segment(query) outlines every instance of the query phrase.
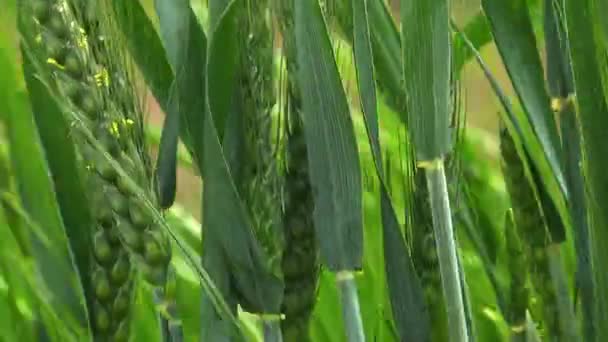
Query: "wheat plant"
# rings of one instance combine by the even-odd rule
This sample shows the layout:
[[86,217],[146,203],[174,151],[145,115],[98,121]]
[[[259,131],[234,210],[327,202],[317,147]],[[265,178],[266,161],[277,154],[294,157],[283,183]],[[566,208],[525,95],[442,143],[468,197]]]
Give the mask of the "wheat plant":
[[[469,0],[5,0],[0,17],[0,241],[0,341],[432,341],[602,341],[608,318],[606,231],[605,122],[607,97],[605,0],[481,0],[481,7]],[[472,101],[487,85],[494,95],[496,116]],[[499,129],[476,129],[483,116]],[[498,54],[486,54],[486,46],[494,46]],[[479,71],[487,84],[476,80]]]

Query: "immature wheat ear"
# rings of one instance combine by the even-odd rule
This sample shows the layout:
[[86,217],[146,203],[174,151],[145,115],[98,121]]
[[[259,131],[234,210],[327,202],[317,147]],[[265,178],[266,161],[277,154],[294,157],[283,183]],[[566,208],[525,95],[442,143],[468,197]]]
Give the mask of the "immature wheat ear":
[[[95,15],[82,15],[78,6],[71,7],[63,0],[35,0],[32,4],[33,19],[40,32],[39,44],[43,45],[46,55],[41,64],[48,67],[66,108],[70,108],[74,139],[87,178],[86,189],[89,194],[90,206],[95,219],[91,272],[95,302],[90,309],[94,336],[124,342],[129,338],[130,310],[133,301],[134,265],[144,274],[144,279],[163,296],[171,257],[169,237],[147,208],[147,203],[157,204],[156,192],[150,185],[146,148],[142,140],[143,116],[138,105],[126,62],[121,56],[120,46],[87,35],[101,35],[112,38],[113,29],[111,19],[112,13],[101,3],[86,2],[84,6],[96,6]],[[126,176],[115,168],[114,162],[118,163]],[[91,32],[85,32],[83,27],[91,28]]]

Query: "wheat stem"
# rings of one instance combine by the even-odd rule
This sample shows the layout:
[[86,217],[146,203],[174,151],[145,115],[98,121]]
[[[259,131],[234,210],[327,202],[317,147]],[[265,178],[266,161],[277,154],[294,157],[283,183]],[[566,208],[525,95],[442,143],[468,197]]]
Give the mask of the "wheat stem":
[[356,284],[354,277],[354,273],[350,271],[343,271],[336,273],[336,281],[340,296],[342,308],[342,311],[346,332],[348,342],[364,342],[365,340],[362,318],[360,314],[360,308]]
[[461,288],[461,282],[459,274],[458,259],[453,228],[443,160],[439,160],[430,167],[425,168],[431,206],[436,243],[436,246],[439,263],[444,295],[448,317],[448,323],[449,335],[452,341],[461,342],[468,341],[468,332],[465,314],[464,303]]

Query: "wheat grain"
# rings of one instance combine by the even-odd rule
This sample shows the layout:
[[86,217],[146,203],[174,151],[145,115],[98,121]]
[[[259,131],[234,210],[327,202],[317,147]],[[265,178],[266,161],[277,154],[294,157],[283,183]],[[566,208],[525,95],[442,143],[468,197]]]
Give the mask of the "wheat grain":
[[551,277],[547,252],[547,247],[550,240],[543,213],[533,188],[526,175],[523,163],[516,151],[514,142],[508,131],[503,126],[500,136],[500,141],[503,173],[505,177],[513,211],[515,224],[519,235],[526,238],[523,241],[523,249],[529,264],[530,277],[535,289],[542,300],[543,316],[546,331],[556,333],[560,331],[559,324],[556,295]]
[[[110,156],[121,162],[131,177],[146,191],[145,195],[152,203],[156,202],[152,185],[146,151],[142,137],[143,117],[133,89],[133,83],[118,49],[97,35],[104,33],[111,35],[110,23],[101,18],[111,18],[105,11],[92,12],[98,16],[81,16],[78,11],[83,3],[71,2],[72,8],[65,1],[51,0],[37,0],[32,3],[31,9],[40,32],[39,41],[46,54],[45,59],[53,81],[69,108],[73,109],[77,120],[83,123]],[[92,310],[96,336],[120,340],[128,340],[129,304],[132,300],[133,278],[131,262],[135,261],[141,270],[145,268],[146,280],[159,287],[164,285],[171,255],[168,237],[146,212],[143,204],[135,192],[107,160],[78,129],[80,125],[74,124],[74,140],[79,149],[82,164],[88,171],[87,189],[96,223],[94,242],[93,284],[97,303]],[[94,2],[98,9],[104,9],[102,3]],[[91,32],[83,31],[82,26],[90,28]]]
[[280,21],[287,72],[286,80],[287,84],[285,107],[288,119],[288,127],[286,157],[287,165],[285,184],[285,207],[283,215],[283,220],[285,239],[285,249],[282,261],[282,266],[285,284],[284,298],[282,306],[282,310],[285,315],[285,319],[282,323],[283,338],[287,341],[306,341],[310,339],[308,330],[311,314],[316,302],[320,265],[319,250],[313,220],[314,204],[308,169],[307,148],[302,120],[302,104],[299,89],[297,83],[297,69],[293,11],[292,4],[288,2],[281,2],[278,9]]

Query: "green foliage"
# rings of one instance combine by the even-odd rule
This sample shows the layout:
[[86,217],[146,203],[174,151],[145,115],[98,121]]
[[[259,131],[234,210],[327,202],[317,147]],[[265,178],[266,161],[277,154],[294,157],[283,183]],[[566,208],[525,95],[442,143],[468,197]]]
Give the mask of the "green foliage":
[[[460,31],[450,18],[470,2],[400,0],[400,13],[384,0],[250,0],[166,1],[7,0],[0,16],[0,213],[0,340],[264,341],[475,341],[601,341],[608,318],[606,263],[604,141],[607,87],[605,0],[482,1],[482,10],[473,10]],[[500,135],[474,130],[476,107],[461,106],[461,91],[469,92],[469,60],[476,59],[502,107],[495,119],[503,123]],[[486,62],[478,50],[495,43],[500,59]],[[166,115],[162,125],[155,105],[147,107],[147,90]],[[202,204],[184,202],[190,193],[202,194]],[[514,97],[502,88],[505,78],[513,86]]]

